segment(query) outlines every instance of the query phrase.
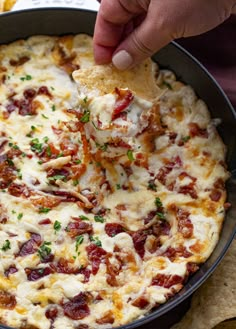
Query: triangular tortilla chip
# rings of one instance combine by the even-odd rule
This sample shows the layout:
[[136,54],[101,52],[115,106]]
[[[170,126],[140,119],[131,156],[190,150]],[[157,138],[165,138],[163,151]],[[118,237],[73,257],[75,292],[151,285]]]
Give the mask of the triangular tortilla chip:
[[162,92],[160,90],[156,83],[155,78],[156,68],[156,64],[151,61],[151,59],[149,59],[129,70],[124,71],[120,71],[115,68],[112,64],[108,65],[96,65],[85,69],[81,69],[73,72],[73,77],[79,87],[79,91],[85,94],[91,94],[91,96],[98,96],[106,94],[113,92],[116,87],[121,88],[127,88],[134,92],[138,96],[144,99],[149,100],[154,100],[158,98]]

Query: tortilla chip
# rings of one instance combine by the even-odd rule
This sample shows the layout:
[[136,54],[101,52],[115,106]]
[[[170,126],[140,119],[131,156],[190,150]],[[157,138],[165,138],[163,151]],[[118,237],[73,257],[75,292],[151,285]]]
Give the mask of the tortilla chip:
[[232,320],[224,322],[223,322],[218,325],[215,327],[213,328],[216,329],[236,329],[236,320]]
[[[179,323],[172,327],[172,329],[212,329],[220,323],[228,319],[232,319],[236,317],[236,272],[235,268],[236,250],[236,241],[234,240],[224,259],[211,277],[200,288],[194,295],[192,301],[190,309],[184,317]],[[236,325],[234,320],[233,325],[235,326],[229,328],[236,329]],[[221,327],[216,327],[217,329],[221,329]]]
[[161,92],[155,81],[155,73],[158,67],[149,59],[139,65],[129,70],[125,71],[120,71],[115,68],[112,64],[108,65],[97,65],[84,69],[77,70],[73,73],[73,77],[79,87],[79,91],[82,91],[83,94],[91,94],[91,96],[99,96],[113,92],[116,87],[121,88],[127,88],[134,92],[138,96],[147,100],[154,100],[160,97]]

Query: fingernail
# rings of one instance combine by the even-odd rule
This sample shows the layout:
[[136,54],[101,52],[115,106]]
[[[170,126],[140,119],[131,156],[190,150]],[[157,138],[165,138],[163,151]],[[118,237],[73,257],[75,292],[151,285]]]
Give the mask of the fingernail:
[[125,50],[121,50],[113,56],[112,60],[113,64],[116,68],[120,70],[124,70],[128,68],[132,65],[133,61],[133,59],[131,55],[126,51]]

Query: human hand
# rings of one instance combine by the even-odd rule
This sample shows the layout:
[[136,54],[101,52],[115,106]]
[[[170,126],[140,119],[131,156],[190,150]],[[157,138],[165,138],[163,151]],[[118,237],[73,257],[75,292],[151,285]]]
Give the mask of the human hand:
[[236,0],[102,0],[95,27],[94,38],[94,52],[96,64],[105,64],[111,62],[120,70],[124,70],[137,64],[157,51],[174,39],[198,35],[208,31],[220,24],[230,16],[236,6]]

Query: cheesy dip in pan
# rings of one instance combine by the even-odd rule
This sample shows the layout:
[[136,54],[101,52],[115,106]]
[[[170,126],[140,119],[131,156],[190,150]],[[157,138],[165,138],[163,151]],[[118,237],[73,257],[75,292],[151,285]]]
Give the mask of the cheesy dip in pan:
[[144,316],[154,308],[163,303],[180,290],[188,279],[209,256],[217,243],[227,205],[226,200],[225,182],[228,177],[225,162],[225,148],[215,128],[218,120],[212,120],[204,102],[197,98],[193,90],[177,80],[172,72],[160,69],[150,60],[127,72],[118,72],[111,66],[95,66],[93,58],[91,37],[84,35],[59,37],[36,36],[0,47],[0,299],[0,323],[19,329],[84,329],[117,327]]

